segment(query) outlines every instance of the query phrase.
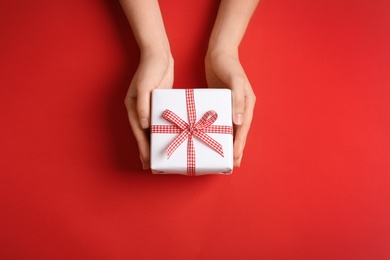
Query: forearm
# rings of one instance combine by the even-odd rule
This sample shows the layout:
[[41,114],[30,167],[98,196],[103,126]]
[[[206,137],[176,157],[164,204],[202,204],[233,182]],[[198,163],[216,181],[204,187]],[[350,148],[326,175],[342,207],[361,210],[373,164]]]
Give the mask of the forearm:
[[245,33],[245,32],[253,13],[257,6],[259,0],[221,0],[221,2],[218,13],[209,42],[209,51],[217,51],[221,50],[232,52],[237,52],[240,43]]
[[169,42],[167,36],[164,26],[162,17],[158,2],[157,0],[120,0],[122,6],[131,26],[136,40],[142,52],[149,51],[166,51],[170,52]]

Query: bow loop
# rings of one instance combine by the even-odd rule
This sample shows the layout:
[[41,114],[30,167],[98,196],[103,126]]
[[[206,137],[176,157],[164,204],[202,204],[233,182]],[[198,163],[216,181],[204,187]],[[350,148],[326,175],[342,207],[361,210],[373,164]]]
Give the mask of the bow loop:
[[187,129],[189,125],[177,115],[173,112],[167,109],[163,112],[162,116],[164,119],[176,125],[180,128],[184,130],[185,129]]
[[200,120],[196,123],[194,128],[200,130],[201,130],[205,129],[209,127],[217,120],[218,116],[218,114],[213,110],[209,110],[211,111],[206,112]]

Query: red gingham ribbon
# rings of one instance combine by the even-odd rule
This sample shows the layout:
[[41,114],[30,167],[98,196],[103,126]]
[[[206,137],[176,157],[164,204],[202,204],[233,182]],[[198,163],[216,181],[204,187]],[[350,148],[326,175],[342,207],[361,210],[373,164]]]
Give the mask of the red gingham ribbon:
[[167,109],[163,112],[162,117],[174,125],[151,125],[151,133],[175,133],[179,134],[166,149],[168,159],[182,143],[188,138],[187,153],[187,174],[190,176],[196,176],[195,157],[195,151],[193,143],[193,136],[196,137],[214,150],[223,157],[224,155],[222,145],[205,133],[233,134],[233,129],[231,126],[215,125],[211,125],[216,121],[218,114],[213,110],[206,112],[200,120],[196,123],[196,112],[194,98],[194,89],[185,89],[188,119],[189,124],[183,120],[173,112]]

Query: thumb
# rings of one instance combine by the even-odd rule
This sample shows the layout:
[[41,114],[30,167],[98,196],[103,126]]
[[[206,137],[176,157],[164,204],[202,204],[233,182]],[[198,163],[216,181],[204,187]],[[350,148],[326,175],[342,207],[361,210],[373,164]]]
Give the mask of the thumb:
[[145,129],[149,127],[150,117],[150,92],[145,90],[137,92],[137,112],[139,121],[142,128]]
[[232,91],[232,95],[233,119],[234,124],[238,125],[242,125],[244,119],[245,101],[245,91],[244,93],[245,85],[245,78],[238,75],[231,79],[231,85],[230,87]]

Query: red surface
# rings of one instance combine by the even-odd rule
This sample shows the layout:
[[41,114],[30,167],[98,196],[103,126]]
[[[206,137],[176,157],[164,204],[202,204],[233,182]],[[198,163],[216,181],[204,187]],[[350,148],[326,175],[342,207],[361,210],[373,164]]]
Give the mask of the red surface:
[[[116,1],[0,1],[0,212],[0,259],[293,259],[390,259],[390,253],[390,48],[390,1],[333,1],[262,0],[254,16],[241,47],[241,59],[258,97],[254,120],[242,166],[231,176],[210,176],[195,178],[180,176],[155,176],[142,172],[123,102],[128,85],[137,65],[139,53],[122,10]],[[160,1],[175,60],[175,87],[204,87],[203,58],[218,3],[213,1],[168,1]]]

